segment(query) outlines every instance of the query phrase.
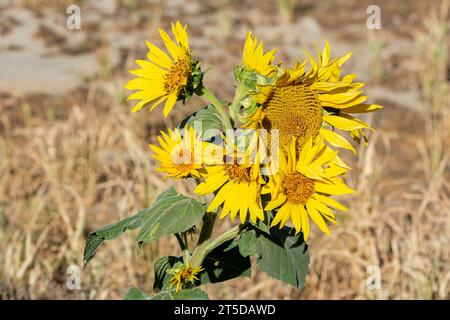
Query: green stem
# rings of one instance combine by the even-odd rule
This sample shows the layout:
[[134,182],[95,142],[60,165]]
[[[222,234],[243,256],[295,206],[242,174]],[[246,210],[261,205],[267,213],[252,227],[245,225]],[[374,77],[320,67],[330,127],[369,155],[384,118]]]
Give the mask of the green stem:
[[202,96],[203,96],[211,102],[211,103],[216,109],[219,114],[223,120],[226,127],[226,129],[228,129],[232,128],[231,121],[230,123],[230,118],[224,108],[223,105],[217,98],[209,89],[204,86],[203,85],[202,92]]
[[239,234],[240,230],[240,224],[223,233],[214,239],[210,239],[197,247],[192,254],[191,258],[191,262],[193,267],[201,266],[202,263],[207,254],[215,248],[219,246],[225,242],[234,238]]
[[190,260],[190,254],[189,250],[185,249],[184,251],[183,249],[183,259],[184,265],[188,265],[188,264]]
[[182,253],[183,261],[186,266],[190,260],[190,254],[187,243],[187,239],[186,234],[175,233],[175,235],[177,239],[181,249]]
[[217,214],[216,212],[212,212],[210,213],[206,213],[203,217],[203,223],[201,231],[199,237],[197,245],[198,246],[200,245],[211,238],[212,233],[214,226]]
[[181,250],[183,251],[187,249],[186,245],[183,240],[182,236],[179,233],[175,233],[176,238],[179,244]]

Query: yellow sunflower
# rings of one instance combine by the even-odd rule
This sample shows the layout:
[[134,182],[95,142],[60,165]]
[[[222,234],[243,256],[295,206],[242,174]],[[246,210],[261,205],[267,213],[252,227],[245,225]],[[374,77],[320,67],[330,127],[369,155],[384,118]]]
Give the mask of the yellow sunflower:
[[295,137],[285,152],[279,152],[278,168],[270,177],[269,181],[263,188],[263,194],[270,193],[271,200],[264,209],[268,211],[278,209],[270,226],[279,225],[281,229],[290,219],[297,233],[303,230],[304,240],[308,239],[310,228],[309,216],[323,232],[330,234],[325,220],[335,223],[336,219],[330,207],[345,211],[348,211],[345,207],[335,200],[328,196],[333,195],[341,195],[350,193],[354,191],[345,184],[339,176],[346,171],[336,159],[336,152],[327,147],[319,137],[313,145],[311,136],[298,154]]
[[181,131],[178,129],[168,130],[168,134],[162,131],[160,136],[158,136],[159,147],[155,145],[149,145],[154,152],[153,157],[158,161],[160,166],[157,170],[167,174],[164,178],[172,177],[176,179],[188,177],[200,178],[200,170],[204,164],[214,164],[219,162],[218,157],[222,158],[221,150],[213,144],[201,141],[198,135],[192,126]]
[[[309,137],[321,136],[331,145],[356,152],[352,145],[348,142],[346,138],[334,131],[335,128],[349,133],[355,140],[359,140],[362,135],[366,140],[363,130],[370,126],[366,123],[349,114],[354,114],[371,112],[383,108],[379,105],[366,103],[367,97],[360,90],[365,84],[358,82],[353,82],[356,76],[352,74],[341,77],[341,66],[350,58],[351,52],[340,58],[330,61],[330,51],[328,41],[317,61],[307,53],[309,59],[303,63],[297,62],[294,68],[284,70],[284,74],[278,79],[275,85],[269,86],[271,90],[267,99],[260,102],[260,107],[244,120],[245,127],[252,128],[279,129],[279,145],[288,145],[294,136],[300,149]],[[306,65],[309,60],[312,67],[306,72]]]
[[175,284],[177,293],[181,288],[182,284],[190,282],[192,284],[194,284],[196,280],[200,280],[199,279],[196,275],[205,269],[201,267],[191,267],[189,261],[186,266],[179,267],[172,271],[173,275],[171,279],[169,281],[169,288],[172,288]]
[[239,211],[240,222],[245,223],[249,212],[251,221],[256,223],[258,218],[264,220],[264,217],[261,200],[261,187],[265,182],[260,173],[260,165],[257,163],[251,163],[248,158],[239,160],[237,158],[219,165],[211,166],[206,166],[205,180],[197,186],[194,192],[201,195],[209,194],[217,191],[214,198],[206,210],[209,212],[213,211],[223,204],[220,219],[222,219],[229,214],[232,222]]
[[140,90],[128,96],[128,100],[140,100],[133,109],[133,113],[150,104],[149,112],[166,100],[164,107],[164,117],[169,114],[177,100],[186,99],[183,95],[184,91],[187,87],[194,70],[198,73],[198,65],[192,63],[189,47],[188,38],[186,31],[186,25],[183,27],[177,20],[176,24],[172,24],[172,31],[176,41],[173,41],[165,31],[160,28],[159,32],[170,56],[153,44],[148,41],[146,42],[149,50],[147,56],[148,60],[138,60],[134,61],[140,66],[140,69],[129,71],[138,77],[131,80],[124,87],[129,90]]

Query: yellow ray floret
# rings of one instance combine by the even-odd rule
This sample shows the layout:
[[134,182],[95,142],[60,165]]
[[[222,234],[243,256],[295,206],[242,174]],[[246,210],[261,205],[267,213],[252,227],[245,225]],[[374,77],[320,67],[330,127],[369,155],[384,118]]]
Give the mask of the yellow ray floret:
[[257,37],[253,37],[252,32],[248,32],[244,48],[243,57],[243,64],[246,69],[250,71],[254,71],[259,74],[263,76],[268,77],[272,76],[276,73],[277,69],[272,63],[274,59],[275,49],[265,53],[264,54],[263,43],[258,41]]
[[170,56],[153,44],[147,41],[147,45],[149,50],[147,56],[148,60],[135,60],[140,67],[140,69],[129,71],[138,77],[131,80],[126,84],[125,88],[129,90],[140,90],[128,96],[128,100],[141,100],[133,107],[133,112],[138,111],[148,104],[150,107],[149,112],[157,106],[165,101],[164,110],[164,116],[168,115],[179,98],[180,93],[187,84],[192,70],[191,57],[189,49],[188,37],[186,31],[186,26],[183,27],[177,20],[176,24],[172,24],[172,32],[175,38],[175,41],[171,39],[167,33],[161,27],[159,30],[160,35]]
[[347,172],[341,165],[340,160],[336,161],[337,153],[324,144],[318,137],[313,145],[311,137],[298,153],[295,138],[285,152],[279,152],[278,170],[274,171],[269,181],[263,188],[263,193],[270,193],[271,199],[264,210],[277,210],[270,226],[280,225],[280,229],[289,221],[291,221],[297,233],[302,231],[306,241],[310,232],[310,218],[323,232],[330,234],[326,222],[327,220],[335,224],[336,220],[332,208],[347,211],[345,207],[329,196],[332,195],[341,195],[353,192],[338,175]]

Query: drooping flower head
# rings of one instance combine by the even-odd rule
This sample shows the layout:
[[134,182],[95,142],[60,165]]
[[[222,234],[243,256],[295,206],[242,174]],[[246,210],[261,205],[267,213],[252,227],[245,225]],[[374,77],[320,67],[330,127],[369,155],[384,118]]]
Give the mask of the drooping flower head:
[[140,90],[128,96],[128,100],[141,100],[133,107],[133,113],[148,105],[150,111],[165,101],[164,110],[164,117],[168,115],[172,109],[176,101],[180,100],[184,102],[201,89],[203,75],[198,62],[192,61],[189,46],[188,37],[186,31],[187,26],[183,26],[177,21],[174,25],[172,22],[172,30],[175,40],[171,39],[169,35],[161,28],[159,30],[160,35],[170,56],[149,41],[146,42],[149,50],[147,56],[148,60],[135,60],[140,67],[140,69],[129,71],[138,77],[130,80],[124,87],[129,90]]
[[[351,114],[366,113],[382,108],[380,105],[366,103],[367,97],[360,90],[365,84],[358,82],[354,83],[355,75],[351,74],[341,77],[341,66],[350,58],[351,52],[340,58],[330,61],[330,52],[329,45],[326,41],[324,48],[317,61],[307,53],[309,59],[303,62],[299,62],[291,69],[285,69],[283,74],[271,88],[271,92],[267,99],[261,101],[255,112],[243,121],[245,126],[251,128],[264,128],[268,130],[279,129],[279,145],[288,145],[294,136],[300,149],[310,137],[320,136],[333,146],[350,150],[356,152],[352,145],[348,142],[346,138],[333,130],[338,129],[350,133],[351,137],[359,142],[362,136],[366,140],[363,129],[370,127],[367,123],[352,116]],[[308,60],[312,66],[307,72],[306,67]]]
[[263,188],[263,193],[271,194],[271,200],[264,209],[268,211],[273,210],[277,212],[270,226],[279,225],[281,229],[287,222],[291,221],[297,233],[302,231],[305,241],[309,237],[310,227],[309,216],[323,232],[330,234],[325,221],[336,222],[332,208],[347,211],[345,207],[329,196],[332,195],[341,195],[353,192],[342,180],[339,176],[348,170],[337,157],[337,152],[333,151],[318,137],[313,145],[310,137],[299,153],[295,137],[285,152],[279,152],[279,161],[277,170],[270,176],[270,180]]

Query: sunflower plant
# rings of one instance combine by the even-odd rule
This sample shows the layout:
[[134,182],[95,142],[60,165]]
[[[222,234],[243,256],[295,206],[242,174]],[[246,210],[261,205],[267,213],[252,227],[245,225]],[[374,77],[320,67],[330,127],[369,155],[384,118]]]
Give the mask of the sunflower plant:
[[[352,74],[342,75],[342,66],[351,57],[350,53],[332,60],[328,41],[316,59],[306,52],[306,59],[297,61],[291,68],[275,62],[275,50],[265,51],[262,43],[249,31],[245,42],[242,62],[235,67],[235,95],[231,102],[219,100],[205,85],[201,63],[191,55],[186,27],[178,22],[172,24],[172,38],[161,28],[159,32],[167,52],[147,41],[148,51],[147,60],[135,60],[140,69],[130,71],[135,77],[126,84],[125,89],[137,90],[129,96],[129,100],[138,100],[132,112],[147,108],[154,113],[160,105],[165,117],[176,111],[178,101],[185,105],[193,95],[202,96],[209,103],[202,109],[196,110],[176,127],[161,132],[150,149],[164,179],[192,179],[196,185],[191,195],[180,194],[172,187],[161,193],[149,207],[128,218],[95,231],[88,235],[84,255],[84,265],[91,260],[99,246],[106,240],[114,239],[128,230],[139,229],[136,240],[139,247],[173,234],[181,249],[173,255],[162,257],[154,263],[153,295],[134,287],[128,290],[127,299],[206,299],[207,295],[198,287],[203,284],[220,282],[239,277],[251,277],[251,256],[259,268],[274,278],[300,289],[304,286],[309,264],[309,253],[307,243],[312,238],[310,230],[315,227],[330,235],[330,224],[337,224],[335,211],[348,211],[335,197],[355,192],[346,184],[345,175],[351,168],[338,156],[342,149],[357,153],[351,141],[368,143],[367,130],[374,130],[356,115],[382,109],[380,105],[368,103],[362,89],[363,83],[355,82],[356,76]],[[223,232],[214,232],[214,227],[219,223]],[[228,225],[220,221],[226,218],[230,220]]]

